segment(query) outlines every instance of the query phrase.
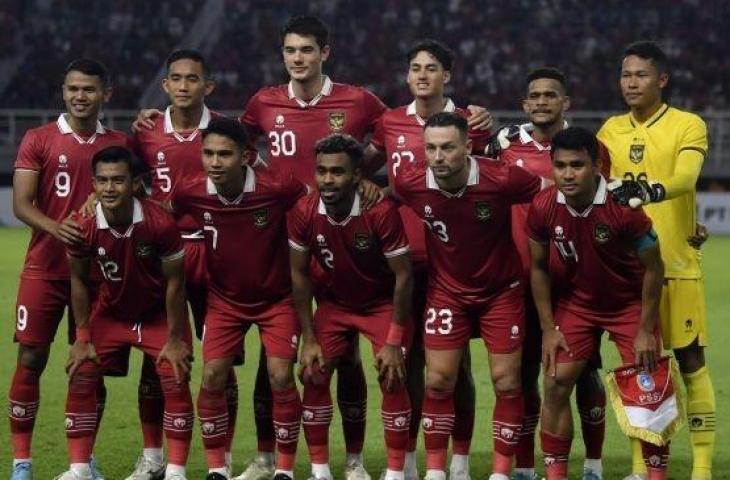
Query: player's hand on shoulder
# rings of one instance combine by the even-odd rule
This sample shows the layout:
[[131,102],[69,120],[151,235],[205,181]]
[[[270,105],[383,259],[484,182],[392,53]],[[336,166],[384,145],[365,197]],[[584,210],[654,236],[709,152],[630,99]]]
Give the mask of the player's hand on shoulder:
[[137,133],[144,130],[150,130],[154,128],[154,118],[155,118],[164,114],[165,113],[157,109],[144,109],[139,112],[137,117],[132,124],[131,129],[133,133]]
[[503,150],[506,150],[510,145],[512,141],[519,137],[520,129],[520,125],[510,125],[501,127],[496,132],[496,133],[489,138],[485,151],[485,155],[490,158],[499,158]]
[[572,354],[565,338],[562,332],[557,327],[553,329],[543,331],[542,352],[542,361],[546,375],[555,376],[557,372],[557,356],[560,350],[563,350],[572,356]]
[[375,367],[378,372],[378,382],[385,382],[386,391],[390,392],[400,385],[405,384],[406,378],[405,362],[401,347],[387,344],[380,349],[375,358]]
[[640,365],[649,372],[653,372],[657,366],[657,345],[656,338],[652,332],[648,332],[640,328],[637,333],[634,343],[635,362]]
[[485,107],[474,105],[467,106],[467,110],[470,114],[467,120],[469,129],[472,130],[488,131],[493,127],[494,123],[492,115]]
[[158,365],[164,361],[170,362],[173,369],[174,375],[177,383],[182,383],[187,379],[192,366],[193,357],[189,345],[181,339],[177,339],[169,338],[161,350],[156,361]]
[[385,198],[385,195],[379,186],[370,180],[365,179],[361,179],[359,183],[358,190],[361,197],[361,207],[366,210],[370,209]]
[[71,246],[80,244],[83,240],[83,234],[79,225],[74,219],[72,215],[70,215],[57,224],[55,231],[53,233],[54,237],[56,238],[66,245]]
[[95,216],[96,210],[96,206],[98,202],[98,198],[97,193],[93,192],[89,194],[87,199],[79,210],[82,217],[91,217]]
[[699,250],[703,244],[707,241],[709,237],[709,233],[707,228],[703,223],[697,222],[694,234],[687,238],[688,243],[694,248]]
[[87,341],[81,341],[77,340],[71,347],[69,353],[69,357],[66,364],[66,371],[70,378],[74,376],[80,366],[85,362],[90,361],[98,363],[98,358],[96,354],[95,349],[92,343]]

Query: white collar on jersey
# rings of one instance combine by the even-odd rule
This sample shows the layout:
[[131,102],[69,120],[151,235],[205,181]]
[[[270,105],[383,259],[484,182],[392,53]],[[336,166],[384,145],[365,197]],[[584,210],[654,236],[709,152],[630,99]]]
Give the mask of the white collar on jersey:
[[56,123],[60,133],[64,134],[70,134],[81,144],[91,144],[95,141],[97,134],[105,134],[106,130],[103,126],[99,120],[97,120],[96,125],[95,133],[88,139],[84,139],[75,133],[68,122],[66,117],[67,113],[63,113],[59,115]]
[[356,190],[350,213],[347,218],[340,222],[338,222],[333,219],[327,214],[326,207],[320,196],[318,207],[318,214],[327,216],[329,222],[334,225],[343,225],[347,224],[352,217],[360,216],[361,212],[361,198],[358,192]]
[[594,205],[600,205],[606,203],[608,192],[607,187],[607,183],[603,175],[599,175],[599,182],[597,190],[591,205],[582,212],[578,212],[566,203],[566,199],[564,194],[558,190],[557,193],[557,202],[560,204],[564,204],[571,215],[575,217],[588,217]]
[[107,219],[106,219],[100,202],[97,203],[95,208],[96,212],[96,218],[97,228],[101,230],[109,230],[116,238],[128,237],[131,235],[134,225],[134,224],[142,222],[144,218],[142,207],[140,201],[134,197],[133,202],[133,214],[132,223],[124,234],[120,234],[113,228],[109,225]]
[[197,127],[189,136],[185,137],[174,130],[171,115],[171,106],[167,107],[164,114],[164,134],[173,134],[177,140],[181,142],[192,141],[197,135],[200,129],[206,129],[211,119],[211,115],[207,106],[203,105],[203,109],[200,121]]
[[[406,109],[406,115],[411,116],[415,116],[416,120],[421,126],[425,125],[426,121],[416,113],[416,102],[415,100],[409,104]],[[442,111],[452,113],[457,109],[453,101],[448,97],[446,103]]]
[[220,195],[217,190],[215,185],[210,178],[206,178],[206,187],[208,195],[218,195],[221,202],[225,205],[239,204],[241,201],[245,193],[250,193],[255,191],[255,171],[249,166],[245,164],[246,176],[243,190],[237,198],[231,201]]
[[[533,143],[536,148],[540,151],[547,150],[549,151],[551,149],[550,145],[544,146],[533,138],[530,132],[534,131],[534,126],[531,122],[520,124],[519,137],[521,144]],[[568,123],[564,119],[563,129],[568,128]]]
[[479,167],[477,162],[473,156],[469,156],[469,173],[466,185],[458,192],[454,194],[444,191],[440,188],[430,167],[427,167],[426,172],[426,182],[427,188],[441,191],[445,195],[453,197],[460,197],[466,189],[466,187],[476,185],[479,183]]
[[323,75],[323,83],[321,91],[311,100],[307,102],[299,98],[295,95],[293,86],[293,82],[291,79],[288,85],[288,95],[289,99],[293,99],[303,108],[308,106],[312,106],[316,105],[323,96],[328,96],[332,93],[333,87],[333,83],[327,75]]

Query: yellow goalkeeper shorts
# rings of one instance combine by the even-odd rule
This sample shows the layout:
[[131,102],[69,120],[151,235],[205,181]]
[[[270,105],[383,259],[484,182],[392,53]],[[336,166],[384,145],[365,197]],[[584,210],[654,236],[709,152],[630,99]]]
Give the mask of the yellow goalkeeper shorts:
[[707,346],[706,313],[704,283],[702,279],[671,279],[666,279],[663,287],[659,310],[661,331],[665,349],[678,349],[689,346],[696,338],[700,346]]

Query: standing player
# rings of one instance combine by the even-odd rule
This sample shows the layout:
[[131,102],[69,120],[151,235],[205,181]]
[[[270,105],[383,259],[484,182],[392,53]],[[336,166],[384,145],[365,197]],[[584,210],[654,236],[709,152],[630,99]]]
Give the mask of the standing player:
[[[315,161],[313,152],[316,141],[332,133],[348,133],[361,142],[367,133],[372,132],[377,120],[385,110],[383,103],[366,89],[334,82],[322,72],[322,68],[330,53],[329,31],[319,18],[308,16],[297,16],[288,20],[281,32],[281,45],[284,65],[290,77],[289,84],[263,88],[250,99],[240,120],[246,128],[250,141],[250,160],[256,157],[255,146],[257,138],[265,137],[267,142],[267,160],[273,170],[292,175],[305,184],[311,184]],[[344,357],[338,366],[339,378],[346,378],[347,382],[338,382],[338,402],[341,412],[347,455],[347,480],[369,480],[369,476],[362,465],[362,451],[365,431],[366,399],[366,382],[356,343],[348,354]],[[243,480],[262,480],[270,478],[273,459],[273,432],[271,428],[271,403],[268,384],[263,369],[265,356],[262,352],[254,397],[257,432],[259,440],[259,456],[239,478]]]
[[424,328],[426,355],[426,392],[423,409],[423,427],[425,432],[427,480],[444,480],[447,448],[454,421],[453,391],[464,347],[468,344],[472,329],[478,329],[489,351],[490,369],[496,397],[493,419],[494,454],[492,480],[508,480],[524,414],[520,377],[521,349],[524,332],[524,294],[518,255],[509,230],[511,205],[529,201],[541,188],[541,180],[521,168],[490,161],[482,161],[470,156],[471,142],[467,136],[467,121],[456,113],[440,112],[429,118],[425,126],[425,145],[428,169],[404,169],[395,177],[395,189],[399,197],[420,216],[429,228],[426,239],[429,257],[429,281]]
[[[12,480],[27,480],[32,478],[31,442],[39,401],[39,380],[47,362],[51,343],[70,299],[69,267],[65,260],[64,247],[80,240],[78,225],[66,217],[81,207],[91,191],[91,157],[106,146],[128,144],[125,135],[102,126],[98,119],[102,106],[111,96],[109,77],[104,66],[94,60],[82,59],[71,62],[65,71],[62,92],[66,110],[55,122],[28,131],[23,138],[15,164],[13,187],[13,205],[16,216],[33,229],[19,286],[17,299],[15,340],[19,345],[16,369],[10,385],[8,410],[14,457]],[[100,413],[103,409],[105,390],[101,382],[98,394]],[[73,316],[69,312],[69,324],[73,326]]]
[[[334,134],[319,141],[316,146],[317,163],[315,177],[319,192],[300,199],[288,218],[288,226],[294,301],[302,328],[303,424],[312,464],[312,478],[326,480],[334,479],[329,467],[328,432],[332,416],[330,385],[333,367],[361,332],[372,342],[383,397],[381,410],[388,461],[384,480],[402,480],[411,409],[405,382],[404,356],[412,333],[410,316],[412,285],[411,267],[407,240],[397,209],[391,200],[385,200],[368,210],[362,210],[357,190],[361,174],[362,148],[350,135]],[[310,268],[313,257],[327,273],[326,285],[321,286],[317,310],[313,317],[312,306],[314,288]]]
[[[71,467],[58,480],[86,480],[92,478],[89,463],[98,419],[96,409],[96,387],[103,373],[119,362],[126,363],[132,345],[155,359],[164,397],[165,430],[169,451],[169,459],[164,478],[168,480],[185,480],[185,470],[192,434],[194,416],[188,378],[192,358],[190,330],[185,309],[183,248],[173,217],[152,201],[135,199],[134,194],[141,181],[130,150],[120,147],[108,147],[93,157],[94,189],[100,201],[96,207],[96,215],[82,219],[79,224],[82,241],[69,248],[72,305],[76,320],[76,340],[71,348],[67,367],[70,378],[67,398],[65,423]],[[96,299],[90,299],[90,272],[92,262],[98,264],[103,276]]]
[[[657,317],[664,272],[657,240],[649,219],[642,211],[623,207],[607,192],[606,179],[600,175],[601,164],[598,160],[598,142],[588,130],[571,127],[555,135],[552,140],[553,174],[557,186],[540,193],[531,204],[527,224],[532,259],[531,285],[543,332],[542,358],[545,369],[544,384],[545,400],[542,407],[541,438],[548,480],[566,480],[573,426],[569,399],[574,386],[590,358],[600,346],[600,333],[606,330],[617,345],[624,364],[637,363],[650,372],[656,367],[658,349]],[[659,447],[643,442],[644,460],[649,468],[651,480],[665,479],[669,446]],[[555,309],[552,300],[550,266],[554,262],[562,263],[565,271],[560,281],[569,285],[557,295]]]
[[[392,186],[400,168],[410,165],[425,169],[426,163],[423,139],[423,126],[428,118],[439,112],[456,112],[464,117],[468,116],[467,112],[456,107],[451,99],[444,97],[445,84],[450,83],[454,54],[448,47],[434,40],[423,40],[416,43],[407,54],[408,69],[407,84],[414,98],[411,104],[387,111],[379,120],[367,150],[371,158],[381,160],[368,162],[367,169],[372,172],[377,171],[386,161],[389,182]],[[453,453],[450,468],[450,477],[455,480],[467,479],[469,472],[468,458],[474,424],[475,396],[473,380],[471,376],[469,351],[466,347],[454,394],[456,416],[452,435],[453,441]],[[408,450],[406,456],[405,475],[408,480],[418,479],[418,475],[415,455],[423,398],[424,353],[421,331],[419,327],[407,358],[408,378],[407,386],[412,407]],[[414,268],[413,318],[422,319],[425,309],[425,298],[428,281],[424,223],[408,206],[401,206],[399,210],[408,237]],[[469,133],[476,151],[483,151],[490,131],[472,129]]]
[[172,196],[173,207],[178,215],[190,215],[200,223],[206,233],[206,260],[209,276],[207,306],[203,344],[203,378],[198,399],[198,412],[209,471],[206,480],[217,480],[230,478],[225,459],[226,437],[228,429],[228,416],[225,395],[226,380],[235,358],[240,354],[246,331],[253,325],[258,325],[262,342],[267,352],[268,379],[273,393],[273,418],[279,454],[274,479],[291,480],[293,474],[301,414],[301,403],[292,372],[298,345],[299,325],[292,301],[286,235],[286,212],[307,189],[303,184],[290,176],[281,176],[267,167],[251,168],[246,164],[245,155],[246,136],[242,126],[236,121],[220,117],[212,120],[203,134],[203,163],[208,175],[192,177],[178,184]]
[[[210,119],[218,115],[205,106],[205,98],[215,89],[204,57],[196,50],[177,50],[166,59],[167,72],[162,85],[170,100],[170,104],[163,114],[152,119],[152,129],[136,129],[133,139],[136,151],[149,167],[152,174],[152,198],[160,202],[167,202],[178,183],[187,176],[204,175],[204,169],[201,160],[202,132],[208,125]],[[153,359],[145,356],[139,388],[139,411],[144,439],[144,449],[133,472],[126,480],[150,480],[160,477],[164,471],[162,446],[163,414],[162,394]],[[177,226],[181,232],[185,254],[186,292],[193,316],[197,337],[201,336],[205,314],[206,286],[205,245],[202,227],[197,221],[189,216],[182,216],[177,219]],[[231,464],[230,446],[232,442],[237,411],[238,385],[232,368],[226,388],[229,418],[229,427],[226,449],[227,465]]]
[[[664,101],[669,80],[668,60],[663,51],[653,42],[639,42],[628,47],[625,52],[621,70],[620,89],[631,112],[608,119],[597,135],[610,155],[612,176],[628,183],[619,191],[625,193],[627,188],[638,187],[642,198],[635,201],[634,205],[642,203],[662,241],[662,256],[665,266],[665,278],[660,309],[660,318],[664,347],[674,350],[687,390],[687,410],[693,456],[692,480],[706,480],[711,478],[712,458],[715,440],[715,397],[708,369],[705,363],[704,348],[708,343],[705,321],[706,314],[703,282],[699,252],[686,242],[694,234],[696,217],[696,182],[708,148],[707,130],[704,121],[696,115],[670,107]],[[635,442],[633,468],[634,474],[628,478],[639,479],[645,477]]]
[[[565,74],[553,68],[538,68],[527,76],[527,92],[522,104],[530,122],[515,128],[510,144],[499,153],[499,159],[513,165],[522,167],[535,175],[545,178],[552,178],[551,139],[567,126],[563,113],[570,107]],[[540,371],[542,337],[539,320],[529,288],[526,288],[526,324],[522,363],[522,382],[525,400],[525,419],[515,455],[515,480],[531,480],[536,478],[534,467],[534,435],[539,419],[541,401],[538,386],[538,379]],[[605,430],[605,393],[595,365],[600,359],[588,363],[576,385],[576,394],[586,452],[583,476],[584,480],[600,479],[602,475],[601,455]],[[530,262],[529,243],[525,227],[529,203],[512,206],[512,234],[523,265],[524,278],[529,280]]]

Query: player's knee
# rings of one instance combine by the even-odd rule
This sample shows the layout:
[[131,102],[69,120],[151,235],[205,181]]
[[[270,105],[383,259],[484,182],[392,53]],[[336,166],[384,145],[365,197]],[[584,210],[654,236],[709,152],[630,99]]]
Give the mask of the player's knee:
[[704,348],[700,346],[696,338],[691,344],[683,348],[674,350],[675,356],[677,360],[680,370],[684,374],[694,373],[705,365]]
[[18,352],[18,364],[28,369],[38,372],[39,374],[43,372],[47,363],[49,356],[49,346],[30,346],[20,344]]
[[508,391],[519,390],[522,388],[521,371],[519,367],[517,368],[504,362],[496,363],[492,364],[491,375],[493,385],[496,392],[504,392]]
[[204,364],[203,368],[202,383],[204,388],[210,391],[219,391],[224,389],[225,387],[228,376],[228,369],[218,362],[214,361]]
[[268,376],[271,386],[272,390],[279,391],[286,390],[294,386],[294,378],[290,368],[277,368],[277,369],[269,371]]
[[546,408],[562,406],[568,402],[572,391],[573,385],[565,379],[555,376],[557,377],[545,377],[543,388],[543,402]]
[[432,369],[428,369],[426,377],[426,388],[431,390],[444,392],[449,391],[454,391],[457,379],[457,375],[453,375],[448,372]]

